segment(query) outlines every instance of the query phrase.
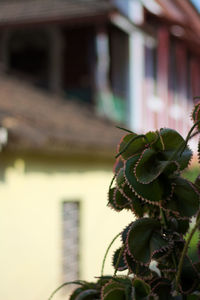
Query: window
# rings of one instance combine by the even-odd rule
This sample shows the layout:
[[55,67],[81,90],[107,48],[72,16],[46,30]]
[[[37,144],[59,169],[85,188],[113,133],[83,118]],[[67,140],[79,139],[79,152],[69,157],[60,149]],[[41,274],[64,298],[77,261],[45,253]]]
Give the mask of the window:
[[9,66],[8,67],[10,72],[19,76],[19,75],[23,78],[28,79],[32,82],[37,86],[45,88],[49,87],[48,86],[48,50],[49,44],[48,37],[45,31],[41,29],[31,29],[27,30],[23,29],[19,29],[10,33],[7,43],[8,62]]
[[63,248],[63,278],[65,282],[70,281],[77,280],[79,276],[79,202],[75,201],[65,201],[62,205],[62,214]]
[[146,80],[148,80],[152,82],[153,88],[153,93],[156,94],[157,90],[157,67],[158,69],[157,62],[157,47],[156,49],[155,45],[151,45],[149,41],[149,45],[147,42],[144,49],[145,57],[145,76]]

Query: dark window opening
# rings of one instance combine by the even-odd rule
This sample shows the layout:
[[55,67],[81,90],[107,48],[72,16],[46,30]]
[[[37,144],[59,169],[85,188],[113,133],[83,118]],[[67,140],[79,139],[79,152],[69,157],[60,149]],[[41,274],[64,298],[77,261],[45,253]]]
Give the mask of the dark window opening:
[[126,108],[127,102],[129,95],[128,96],[129,90],[129,42],[128,35],[119,29],[113,26],[109,26],[110,56],[110,80],[111,88],[113,95],[113,108],[114,106],[113,116],[117,121],[124,122],[126,121]]
[[48,88],[48,39],[45,33],[41,31],[37,30],[19,30],[12,33],[8,43],[9,61],[9,72],[19,75],[33,82],[37,86]]
[[89,27],[83,28],[77,28],[67,29],[63,32],[65,43],[64,49],[63,80],[63,89],[67,98],[81,100],[87,103],[91,103],[94,96],[94,80],[95,58],[95,39],[94,32],[93,28]]
[[145,53],[145,78],[150,79],[153,81],[154,87],[154,94],[156,94],[157,90],[157,71],[158,67],[157,60],[157,49],[155,46],[149,45],[145,45],[144,51]]

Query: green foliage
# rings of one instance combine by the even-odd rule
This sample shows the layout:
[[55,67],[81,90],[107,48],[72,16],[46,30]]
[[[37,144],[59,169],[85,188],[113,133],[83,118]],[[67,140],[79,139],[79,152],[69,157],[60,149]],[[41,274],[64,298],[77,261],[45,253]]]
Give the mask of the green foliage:
[[[129,131],[121,140],[117,149],[116,162],[114,166],[114,178],[110,186],[108,196],[108,205],[118,213],[124,209],[131,211],[135,220],[121,232],[121,247],[114,252],[113,259],[114,275],[109,277],[103,276],[103,267],[102,268],[102,276],[94,283],[80,282],[80,286],[71,295],[70,300],[92,299],[105,300],[114,300],[181,299],[200,299],[200,261],[192,262],[189,256],[188,248],[194,235],[199,237],[200,223],[200,174],[192,181],[183,177],[182,172],[189,166],[192,156],[192,152],[188,146],[188,142],[192,135],[194,129],[200,132],[200,102],[195,107],[191,117],[195,122],[184,141],[182,136],[174,130],[166,128],[142,135],[138,135]],[[128,269],[128,276],[120,276],[116,273]],[[196,220],[193,229],[188,229],[192,218]],[[153,260],[157,267],[153,270],[151,266]],[[200,142],[197,149],[200,158]],[[200,252],[200,243],[197,250]],[[109,245],[105,258],[110,247]]]

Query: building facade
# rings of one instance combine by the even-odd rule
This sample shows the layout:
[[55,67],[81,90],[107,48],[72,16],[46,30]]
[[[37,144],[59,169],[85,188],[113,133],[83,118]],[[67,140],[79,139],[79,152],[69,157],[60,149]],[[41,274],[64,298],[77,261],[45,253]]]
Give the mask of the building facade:
[[[162,127],[171,127],[178,130],[185,136],[191,124],[188,118],[194,102],[193,98],[200,95],[200,46],[200,18],[195,8],[188,0],[112,0],[30,0],[26,1],[2,0],[0,6],[0,133],[1,151],[0,155],[1,175],[0,185],[1,205],[0,213],[1,267],[0,275],[3,283],[0,289],[0,299],[40,300],[47,299],[50,293],[63,282],[78,279],[93,280],[94,276],[99,276],[105,248],[116,234],[135,217],[130,214],[117,214],[106,207],[108,186],[112,177],[112,166],[116,152],[116,145],[123,134],[115,128],[116,123],[140,133]],[[60,292],[55,299],[66,299],[69,289]],[[112,273],[111,256],[106,265],[106,274]]]

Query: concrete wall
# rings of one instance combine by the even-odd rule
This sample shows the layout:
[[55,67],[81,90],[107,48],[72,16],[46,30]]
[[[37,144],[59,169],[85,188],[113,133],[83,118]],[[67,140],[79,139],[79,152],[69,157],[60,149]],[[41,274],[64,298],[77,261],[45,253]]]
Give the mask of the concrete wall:
[[[106,207],[108,186],[112,176],[110,164],[102,163],[77,162],[73,161],[48,159],[42,160],[29,157],[16,157],[1,155],[0,204],[0,243],[1,247],[0,264],[0,299],[9,300],[46,300],[53,290],[63,283],[62,270],[62,229],[61,207],[62,201],[71,200],[80,200],[80,206],[80,279],[93,280],[94,276],[100,275],[102,261],[106,248],[114,236],[124,228],[134,218],[131,214],[123,212],[119,214]],[[112,274],[113,270],[110,266],[112,252],[106,264],[105,274]],[[55,300],[66,299],[66,294],[62,291],[55,296]],[[112,249],[116,249],[120,243],[116,243]]]

